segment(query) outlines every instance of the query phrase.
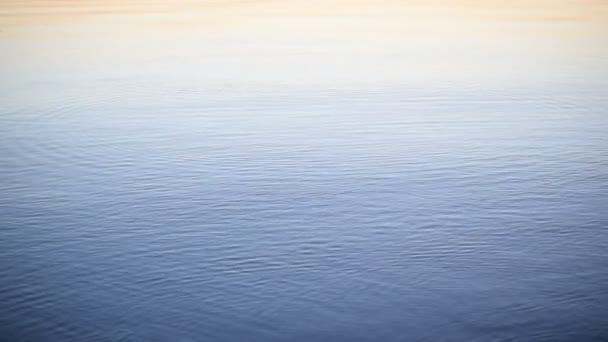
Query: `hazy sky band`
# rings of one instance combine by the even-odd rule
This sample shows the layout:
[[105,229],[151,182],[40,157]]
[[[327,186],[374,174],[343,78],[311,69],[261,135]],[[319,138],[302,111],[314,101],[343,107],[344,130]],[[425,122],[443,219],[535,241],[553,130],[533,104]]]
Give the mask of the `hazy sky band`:
[[[206,82],[235,83],[244,82],[336,85],[359,84],[400,84],[405,82],[486,81],[495,84],[521,84],[537,82],[542,79],[606,79],[608,54],[608,1],[589,0],[515,1],[416,0],[412,1],[330,0],[264,1],[132,1],[103,0],[81,1],[12,1],[0,1],[0,47],[5,53],[0,62],[0,70],[8,80],[21,81],[40,70],[73,73],[82,68],[82,72],[91,73],[118,66],[144,66],[156,56],[161,60],[173,60],[174,73],[199,71]],[[146,70],[154,72],[151,64]]]
[[382,0],[378,1],[362,0],[339,1],[331,0],[266,1],[262,0],[242,1],[198,1],[178,0],[169,2],[165,1],[118,1],[114,0],[68,1],[19,1],[11,0],[0,2],[0,14],[5,22],[19,21],[76,20],[86,17],[110,15],[183,14],[195,15],[201,19],[220,15],[219,19],[229,19],[252,14],[295,18],[300,17],[355,16],[378,17],[389,19],[410,14],[423,15],[423,17],[409,18],[418,20],[429,19],[439,19],[498,20],[520,20],[592,22],[605,24],[608,17],[608,2],[601,0],[561,0],[511,1],[507,2],[495,0],[475,1],[467,0],[436,0],[424,1],[420,0],[400,1]]

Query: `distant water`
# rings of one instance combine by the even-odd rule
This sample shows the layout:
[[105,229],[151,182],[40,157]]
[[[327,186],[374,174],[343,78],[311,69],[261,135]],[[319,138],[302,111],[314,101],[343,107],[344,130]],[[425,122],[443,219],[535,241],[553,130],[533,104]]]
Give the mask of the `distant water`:
[[[0,5],[6,25],[0,35],[1,60],[0,105],[0,341],[260,341],[607,341],[608,333],[608,82],[602,26],[606,6],[568,7],[578,17],[556,19],[555,9],[540,0],[538,7],[472,6],[419,6],[359,8],[364,1],[353,1],[345,12],[321,4],[286,9],[265,1],[213,3],[194,8],[186,1],[173,12],[158,2],[129,7],[110,0],[95,0],[82,7],[27,1]],[[425,19],[445,25],[425,27]]]

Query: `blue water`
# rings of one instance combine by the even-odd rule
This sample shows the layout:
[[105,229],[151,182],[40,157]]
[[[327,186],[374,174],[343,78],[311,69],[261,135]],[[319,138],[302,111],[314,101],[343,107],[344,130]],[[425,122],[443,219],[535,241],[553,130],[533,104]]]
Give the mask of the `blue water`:
[[[23,62],[16,71],[4,63],[0,112],[0,341],[248,341],[257,342],[286,341],[604,341],[608,339],[608,86],[602,74],[587,78],[556,67],[553,77],[532,73],[511,79],[443,78],[429,82],[404,78],[402,82],[333,82],[335,75],[300,82],[282,74],[268,81],[233,74],[225,79],[187,71],[198,62],[184,66],[165,53],[142,61],[123,60],[116,51],[78,62],[54,57],[50,63]],[[70,36],[61,44],[43,36],[34,42],[4,41],[2,45],[36,50],[47,38],[46,53],[63,57],[76,55]]]
[[[2,232],[0,303],[3,341],[381,341],[599,340],[606,337],[607,246],[607,120],[589,95],[478,98],[468,93],[455,98],[394,92],[386,94],[247,96],[237,93],[164,92],[166,97],[130,94],[106,100],[75,95],[86,92],[76,84],[56,87],[54,103],[32,103],[2,113]],[[115,80],[106,87],[121,87]]]

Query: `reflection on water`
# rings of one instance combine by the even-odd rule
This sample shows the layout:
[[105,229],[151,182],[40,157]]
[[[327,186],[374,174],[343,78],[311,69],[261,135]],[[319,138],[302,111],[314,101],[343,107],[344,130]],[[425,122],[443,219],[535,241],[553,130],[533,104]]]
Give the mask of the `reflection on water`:
[[608,4],[604,1],[336,1],[59,1],[1,1],[0,6],[0,264],[0,336],[7,341],[588,341],[607,339],[608,236],[605,209],[608,204],[607,25]]

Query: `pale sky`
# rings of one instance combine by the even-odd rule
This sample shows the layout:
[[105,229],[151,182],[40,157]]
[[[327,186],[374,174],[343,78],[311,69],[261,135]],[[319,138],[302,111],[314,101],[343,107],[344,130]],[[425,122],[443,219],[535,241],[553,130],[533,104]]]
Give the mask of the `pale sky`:
[[401,82],[409,80],[491,79],[497,82],[512,79],[523,82],[531,75],[541,78],[561,73],[579,77],[605,75],[608,56],[608,0],[318,0],[271,1],[267,0],[168,1],[102,0],[0,0],[0,49],[5,51],[0,59],[0,70],[13,78],[43,71],[79,67],[88,72],[116,66],[146,68],[160,72],[155,64],[164,63],[176,73],[199,72],[210,81],[237,82],[241,80],[300,82]]

